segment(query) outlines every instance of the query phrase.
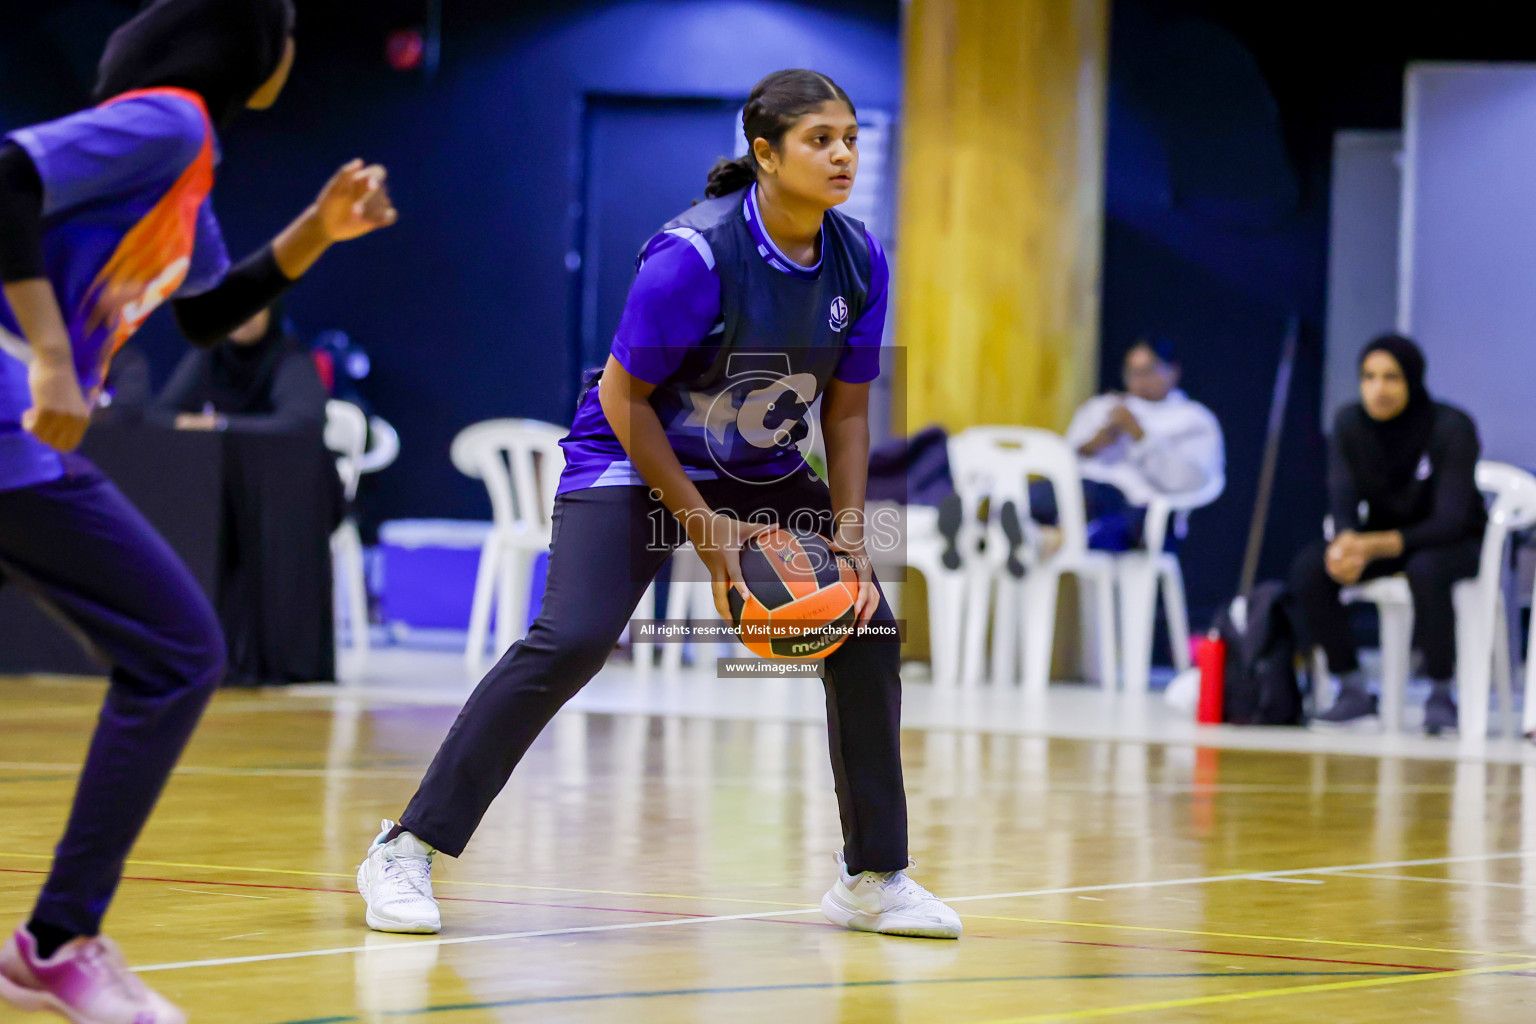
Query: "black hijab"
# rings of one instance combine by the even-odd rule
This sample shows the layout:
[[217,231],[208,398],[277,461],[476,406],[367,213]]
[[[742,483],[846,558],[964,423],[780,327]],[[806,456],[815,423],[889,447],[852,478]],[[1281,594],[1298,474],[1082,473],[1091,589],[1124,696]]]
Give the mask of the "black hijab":
[[1341,441],[1351,474],[1362,497],[1368,501],[1401,491],[1416,479],[1420,464],[1430,444],[1436,417],[1436,406],[1425,386],[1426,359],[1418,346],[1406,337],[1390,334],[1377,337],[1366,345],[1359,357],[1359,366],[1374,352],[1384,352],[1392,356],[1403,372],[1409,391],[1408,404],[1398,415],[1387,421],[1376,421],[1360,404],[1353,429],[1345,431]]
[[112,33],[99,65],[93,100],[98,103],[126,91],[175,85],[201,94],[216,125],[227,125],[279,66],[296,18],[292,0],[155,0],[150,6]]
[[215,411],[227,414],[261,414],[273,411],[272,390],[280,366],[289,355],[300,352],[297,342],[288,334],[283,304],[279,302],[268,308],[269,324],[261,339],[251,344],[240,344],[227,338],[220,341],[205,354],[207,368],[201,394],[193,404],[200,408],[205,403],[211,403]]

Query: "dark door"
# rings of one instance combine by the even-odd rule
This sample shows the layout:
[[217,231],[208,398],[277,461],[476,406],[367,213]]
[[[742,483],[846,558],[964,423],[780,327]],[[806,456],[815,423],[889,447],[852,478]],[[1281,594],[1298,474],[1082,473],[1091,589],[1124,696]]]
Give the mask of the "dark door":
[[643,243],[665,223],[702,197],[708,170],[720,156],[732,157],[739,129],[740,100],[612,97],[588,97],[585,111],[583,167],[583,215],[579,235],[580,305],[574,349],[582,369],[604,364],[634,274],[636,257]]

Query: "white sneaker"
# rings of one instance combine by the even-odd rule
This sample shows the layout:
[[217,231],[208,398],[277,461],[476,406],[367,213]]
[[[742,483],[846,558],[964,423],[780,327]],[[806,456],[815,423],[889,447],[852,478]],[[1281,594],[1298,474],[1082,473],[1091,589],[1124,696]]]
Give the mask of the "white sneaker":
[[407,831],[391,842],[384,839],[396,824],[384,819],[379,833],[357,873],[357,888],[367,905],[366,923],[376,931],[415,934],[434,934],[441,930],[440,912],[432,890],[430,872],[436,851]]
[[830,921],[846,928],[895,935],[930,938],[957,939],[963,930],[960,918],[952,909],[902,871],[882,873],[866,871],[854,876],[847,875],[843,855],[838,853],[839,879],[821,900],[821,910]]

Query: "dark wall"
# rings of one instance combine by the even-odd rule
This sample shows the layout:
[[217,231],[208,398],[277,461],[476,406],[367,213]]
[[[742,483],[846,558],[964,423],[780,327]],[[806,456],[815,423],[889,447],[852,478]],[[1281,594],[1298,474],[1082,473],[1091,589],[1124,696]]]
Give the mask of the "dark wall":
[[1129,341],[1143,331],[1168,335],[1180,348],[1188,392],[1213,409],[1226,431],[1229,484],[1222,500],[1194,517],[1192,537],[1183,557],[1194,624],[1201,628],[1236,588],[1256,491],[1266,421],[1287,315],[1301,317],[1300,350],[1286,418],[1275,490],[1259,578],[1283,577],[1296,549],[1319,534],[1324,508],[1324,438],[1320,435],[1329,181],[1333,133],[1339,129],[1400,127],[1403,72],[1408,60],[1536,60],[1536,39],[1518,26],[1516,7],[1476,0],[1422,19],[1360,5],[1355,17],[1341,17],[1341,5],[1313,0],[1274,4],[1212,0],[1117,0],[1113,8],[1103,281],[1103,385],[1118,388],[1120,360]]
[[1302,345],[1285,424],[1280,477],[1260,577],[1283,575],[1291,552],[1319,531],[1323,506],[1322,445],[1316,412],[1320,387],[1326,212],[1288,148],[1276,100],[1253,57],[1236,36],[1209,20],[1126,0],[1116,7],[1112,39],[1104,262],[1102,385],[1121,389],[1120,364],[1129,342],[1142,332],[1166,336],[1176,344],[1188,393],[1211,408],[1224,428],[1229,480],[1223,498],[1194,517],[1183,559],[1194,624],[1201,628],[1237,586],[1256,491],[1267,416],[1287,319],[1293,312],[1302,319]]
[[[391,71],[383,61],[383,38],[399,5],[382,15],[369,5],[300,3],[299,58],[291,85],[272,112],[246,115],[227,133],[215,200],[232,252],[243,253],[271,236],[302,208],[334,169],[354,155],[386,163],[401,222],[385,231],[332,251],[290,295],[289,310],[303,334],[340,327],[368,350],[374,364],[365,395],[402,435],[400,461],[370,481],[369,510],[378,518],[489,515],[482,485],[458,475],[447,460],[449,441],[462,426],[487,417],[527,416],[568,424],[576,390],[570,374],[574,277],[564,262],[574,243],[582,100],[586,94],[744,97],[758,77],[781,67],[808,66],[829,73],[860,103],[894,110],[899,102],[898,4],[892,2],[792,3],[785,0],[715,0],[711,2],[504,3],[446,0],[441,69],[433,81]],[[0,126],[60,114],[85,102],[78,82],[61,73],[21,98],[0,98]],[[163,312],[140,335],[162,380],[182,348]],[[101,38],[134,5],[85,0]],[[0,82],[19,86],[30,81],[13,49],[0,50]]]

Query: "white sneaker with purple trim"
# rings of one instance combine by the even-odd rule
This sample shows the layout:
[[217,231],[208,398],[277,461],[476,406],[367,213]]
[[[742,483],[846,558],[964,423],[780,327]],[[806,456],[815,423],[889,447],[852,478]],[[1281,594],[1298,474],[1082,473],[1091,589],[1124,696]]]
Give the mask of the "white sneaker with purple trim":
[[104,937],[78,938],[63,946],[47,959],[38,958],[35,940],[23,925],[0,950],[0,999],[24,1011],[53,1011],[75,1024],[185,1024],[186,1016],[132,973],[114,943]]

